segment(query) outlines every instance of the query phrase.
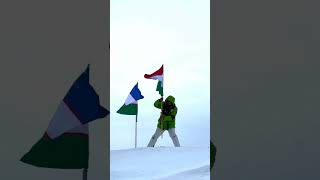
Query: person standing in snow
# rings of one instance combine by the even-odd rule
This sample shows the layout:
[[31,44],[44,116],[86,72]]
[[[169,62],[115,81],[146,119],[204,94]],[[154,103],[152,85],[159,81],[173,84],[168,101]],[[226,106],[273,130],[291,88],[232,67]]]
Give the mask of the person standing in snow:
[[158,120],[157,128],[155,132],[151,138],[149,142],[148,147],[154,147],[158,138],[160,137],[165,130],[168,130],[169,135],[171,138],[175,147],[180,147],[180,144],[177,136],[175,132],[175,118],[178,110],[175,104],[175,99],[172,95],[168,96],[164,102],[163,103],[163,98],[161,98],[155,101],[154,106],[159,109],[161,109],[161,112],[160,117]]

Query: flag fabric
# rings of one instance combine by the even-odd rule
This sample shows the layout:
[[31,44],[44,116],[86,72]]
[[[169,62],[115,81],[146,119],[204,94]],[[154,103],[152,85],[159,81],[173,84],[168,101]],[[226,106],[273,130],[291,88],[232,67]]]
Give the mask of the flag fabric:
[[54,139],[52,139],[45,133],[43,137],[36,143],[33,146],[29,152],[24,155],[21,159],[22,162],[35,166],[40,167],[52,168],[65,169],[77,169],[88,168],[89,150],[89,146],[88,125],[83,125],[69,131]]
[[145,74],[144,77],[148,79],[158,80],[156,91],[158,91],[161,96],[163,96],[163,77],[164,79],[163,74],[163,64],[158,70],[151,74]]
[[99,97],[93,88],[89,83],[89,64],[87,68],[73,84],[60,104],[51,121],[43,137],[33,146],[29,152],[24,155],[21,159],[22,162],[36,166],[41,167],[65,169],[75,169],[88,168],[89,148],[88,123],[97,119],[102,118],[109,114],[109,111],[100,105]]
[[127,98],[125,101],[124,105],[117,111],[117,113],[127,115],[137,115],[138,111],[138,100],[143,99],[144,97],[141,93],[141,92],[138,87],[138,82],[132,89]]

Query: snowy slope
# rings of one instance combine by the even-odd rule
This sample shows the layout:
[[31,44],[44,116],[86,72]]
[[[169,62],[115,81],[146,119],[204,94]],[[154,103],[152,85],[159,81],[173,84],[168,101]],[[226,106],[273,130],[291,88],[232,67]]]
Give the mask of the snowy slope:
[[173,147],[156,147],[154,148],[143,148],[120,150],[114,150],[110,152],[110,172],[111,180],[172,180],[170,179],[179,180],[210,180],[209,152],[209,147],[181,147],[177,148]]

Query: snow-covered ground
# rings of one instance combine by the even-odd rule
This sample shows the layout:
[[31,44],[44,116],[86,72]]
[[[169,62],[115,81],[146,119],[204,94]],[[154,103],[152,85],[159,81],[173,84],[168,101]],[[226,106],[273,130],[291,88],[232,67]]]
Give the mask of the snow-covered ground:
[[153,148],[143,148],[119,150],[110,150],[110,174],[111,180],[210,180],[210,151],[209,147],[157,147]]

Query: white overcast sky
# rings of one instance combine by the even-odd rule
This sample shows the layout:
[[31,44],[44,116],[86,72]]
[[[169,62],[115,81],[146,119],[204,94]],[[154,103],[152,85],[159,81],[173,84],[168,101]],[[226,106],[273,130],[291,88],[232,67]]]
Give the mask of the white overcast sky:
[[[176,99],[176,104],[178,108],[178,113],[176,123],[176,131],[182,146],[209,146],[210,132],[210,61],[210,0],[133,0],[111,0],[110,23],[110,58],[111,70],[110,81],[111,87],[110,102],[110,137],[110,149],[125,149],[134,147],[134,138],[135,116],[122,115],[115,113],[123,104],[132,87],[138,82],[141,91],[145,98],[139,101],[138,130],[138,147],[145,147],[156,128],[159,111],[153,107],[153,102],[160,97],[156,89],[157,81],[144,79],[143,74],[152,73],[164,63],[164,96],[173,95]],[[156,145],[165,146],[173,146],[167,131],[161,140],[160,137]]]

